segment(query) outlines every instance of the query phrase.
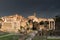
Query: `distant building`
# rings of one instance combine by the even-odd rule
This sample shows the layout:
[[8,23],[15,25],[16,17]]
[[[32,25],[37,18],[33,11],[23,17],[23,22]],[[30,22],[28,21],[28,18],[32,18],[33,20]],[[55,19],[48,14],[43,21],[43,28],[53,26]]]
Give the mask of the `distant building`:
[[47,29],[50,30],[55,30],[55,23],[54,19],[50,18],[39,18],[39,22],[43,22],[41,21],[46,22],[45,25],[47,22]]
[[[37,18],[35,12],[33,16],[28,16],[28,19],[33,20],[33,22],[39,22],[37,23],[44,22],[45,24],[48,23],[47,28],[47,30],[55,30],[55,20],[52,18]],[[45,29],[45,26],[44,28],[45,25],[40,25],[40,30]]]
[[22,20],[23,20],[24,17],[20,16],[16,14],[17,15],[7,16],[2,17],[2,20],[5,22],[2,22],[2,26],[1,30],[7,32],[18,32],[18,29],[20,29],[20,25]]
[[[22,17],[24,16],[19,15],[15,14],[17,15],[5,16],[1,18],[2,20],[0,22],[2,25],[0,29],[1,31],[8,32],[15,32],[16,33],[20,31],[25,31],[28,27],[32,28],[33,27],[33,23],[30,23],[29,25],[28,21],[31,20],[34,22],[40,23],[39,28],[39,30],[45,29],[45,25],[47,24],[41,25],[42,23],[41,24],[42,20],[45,24],[45,22],[48,24],[46,28],[49,30],[54,30],[55,28],[55,23],[54,19],[50,18],[52,19],[48,18],[49,19],[45,18],[37,18],[35,13],[33,16],[29,16],[26,18]],[[28,25],[27,26],[27,24],[28,24]]]

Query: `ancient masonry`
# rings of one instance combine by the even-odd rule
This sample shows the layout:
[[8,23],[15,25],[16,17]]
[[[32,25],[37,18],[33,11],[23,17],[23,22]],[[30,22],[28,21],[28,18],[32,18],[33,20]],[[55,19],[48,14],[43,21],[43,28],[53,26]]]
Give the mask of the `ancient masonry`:
[[[29,16],[26,18],[23,17],[23,16],[16,14],[17,15],[5,16],[1,18],[0,19],[0,31],[9,32],[16,32],[17,34],[18,30],[19,30],[23,31],[28,28],[27,23],[31,29],[33,24],[29,24],[28,21],[29,20],[33,20],[33,22],[37,22],[38,23],[44,21],[42,22],[47,22],[47,20],[49,24],[46,26],[48,26],[47,29],[50,30],[55,29],[55,23],[54,19],[50,18],[46,19],[48,18],[37,18],[35,13],[33,16]],[[39,25],[39,30],[45,29],[44,26],[45,25]],[[20,29],[23,28],[25,29]]]

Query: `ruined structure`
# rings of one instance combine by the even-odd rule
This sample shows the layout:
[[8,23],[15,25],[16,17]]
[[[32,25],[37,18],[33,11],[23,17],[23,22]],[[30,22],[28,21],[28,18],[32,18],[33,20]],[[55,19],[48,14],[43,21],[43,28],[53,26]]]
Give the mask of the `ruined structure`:
[[17,31],[21,28],[19,27],[23,25],[24,27],[25,25],[26,20],[23,19],[25,18],[21,16],[16,14],[16,15],[9,16],[5,16],[1,18],[3,20],[1,30],[0,28],[1,31],[10,32],[19,32]]
[[[0,30],[6,32],[15,32],[16,33],[20,31],[25,31],[29,26],[29,28],[33,28],[33,23],[31,23],[33,22],[37,22],[39,24],[39,28],[38,26],[39,30],[45,29],[45,28],[45,24],[46,25],[46,28],[49,30],[51,30],[55,29],[55,23],[54,19],[50,18],[52,19],[48,18],[49,19],[45,18],[37,18],[35,13],[33,16],[29,16],[26,18],[22,17],[24,16],[19,15],[15,14],[17,15],[5,16],[1,18],[2,20],[0,22],[2,26],[1,26]],[[31,22],[30,23],[27,21],[32,20],[32,22]],[[44,26],[43,24],[44,22],[45,23]],[[47,24],[47,25],[46,24],[46,22]],[[37,29],[37,26],[36,27]],[[42,23],[42,22],[43,22],[43,23]]]
[[[41,30],[46,28],[47,30],[55,30],[55,22],[53,18],[37,18],[35,14],[32,16],[28,16],[28,17],[31,21],[32,19],[34,23],[35,22],[39,23],[39,29]],[[42,22],[43,22],[43,23],[42,24]],[[45,26],[46,24],[46,27]]]

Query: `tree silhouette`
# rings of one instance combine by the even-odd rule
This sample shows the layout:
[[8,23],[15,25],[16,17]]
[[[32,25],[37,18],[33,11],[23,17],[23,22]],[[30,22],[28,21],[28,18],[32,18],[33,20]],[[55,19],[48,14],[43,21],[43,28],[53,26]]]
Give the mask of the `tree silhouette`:
[[58,15],[56,16],[55,17],[55,22],[56,30],[60,30],[60,16]]

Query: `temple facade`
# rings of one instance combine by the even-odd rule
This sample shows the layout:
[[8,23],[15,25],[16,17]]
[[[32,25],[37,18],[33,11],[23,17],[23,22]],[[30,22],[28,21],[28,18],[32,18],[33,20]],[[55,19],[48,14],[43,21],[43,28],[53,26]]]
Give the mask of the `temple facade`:
[[[15,14],[17,15],[5,16],[1,18],[3,20],[0,21],[1,25],[1,26],[0,30],[6,32],[15,32],[16,33],[20,31],[25,31],[28,27],[32,28],[33,26],[33,24],[31,22],[29,25],[28,21],[31,20],[34,22],[36,22],[40,24],[39,26],[39,30],[45,29],[45,26],[47,22],[47,26],[46,29],[49,30],[54,30],[55,28],[55,23],[54,19],[50,18],[46,19],[48,18],[37,18],[36,15],[30,16],[29,16],[26,18],[22,17],[24,16],[19,15]],[[43,22],[43,23],[42,24],[42,22]],[[36,25],[36,27],[37,27],[37,26]]]

